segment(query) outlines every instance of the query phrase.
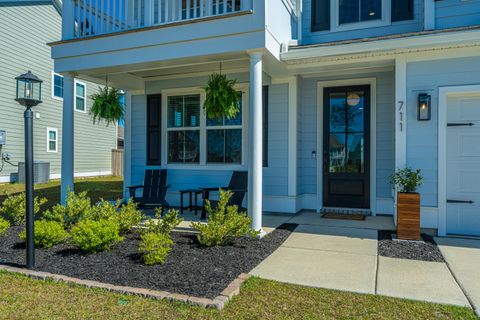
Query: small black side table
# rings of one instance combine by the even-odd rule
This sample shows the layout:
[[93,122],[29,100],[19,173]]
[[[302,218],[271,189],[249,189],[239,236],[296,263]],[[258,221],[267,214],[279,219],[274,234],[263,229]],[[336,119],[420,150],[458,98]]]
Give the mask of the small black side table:
[[[197,189],[187,189],[185,190],[180,190],[180,212],[183,216],[184,212],[184,209],[193,210],[195,214],[196,215],[197,215],[197,211],[201,209],[201,208],[198,204],[198,195],[202,195],[203,194],[203,190]],[[189,204],[188,206],[184,206],[184,197],[185,193],[189,195]],[[192,201],[194,197],[194,203],[193,205]]]

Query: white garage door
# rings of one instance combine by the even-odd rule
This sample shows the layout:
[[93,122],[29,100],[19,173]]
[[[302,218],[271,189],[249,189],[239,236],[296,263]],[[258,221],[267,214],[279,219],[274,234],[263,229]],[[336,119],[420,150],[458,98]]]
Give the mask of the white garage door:
[[453,97],[448,99],[447,116],[447,226],[447,233],[452,234],[480,236],[480,92],[479,95],[473,95],[462,97]]

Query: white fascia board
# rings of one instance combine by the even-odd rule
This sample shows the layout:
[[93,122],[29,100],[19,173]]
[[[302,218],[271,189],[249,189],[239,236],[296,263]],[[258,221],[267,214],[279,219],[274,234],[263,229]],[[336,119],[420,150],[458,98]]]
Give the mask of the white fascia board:
[[261,49],[265,47],[265,31],[244,34],[236,36],[221,37],[191,41],[144,47],[138,47],[133,49],[112,51],[79,56],[75,56],[71,55],[63,58],[54,55],[56,72],[72,72],[91,69],[104,68],[112,68],[119,67],[124,69],[129,65],[136,65],[152,63],[157,63],[170,60],[194,58],[201,56],[219,55],[237,52],[243,52],[254,49]]
[[393,53],[399,53],[425,49],[431,47],[453,45],[461,46],[467,43],[480,45],[480,30],[464,30],[456,32],[441,32],[433,34],[404,37],[404,38],[387,39],[372,41],[359,42],[327,46],[312,47],[308,48],[291,50],[280,55],[283,61],[288,62],[298,60],[355,54],[380,52],[385,53],[389,51]]

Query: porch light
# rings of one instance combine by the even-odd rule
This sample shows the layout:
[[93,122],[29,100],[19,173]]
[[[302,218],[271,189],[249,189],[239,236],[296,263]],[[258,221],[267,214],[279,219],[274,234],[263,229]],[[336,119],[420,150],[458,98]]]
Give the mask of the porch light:
[[427,121],[431,120],[431,97],[430,95],[425,93],[421,93],[418,97],[418,121]]
[[41,89],[42,81],[36,76],[29,71],[28,72],[19,76],[15,78],[17,83],[16,96],[16,101],[22,105],[28,108],[35,106],[41,103]]

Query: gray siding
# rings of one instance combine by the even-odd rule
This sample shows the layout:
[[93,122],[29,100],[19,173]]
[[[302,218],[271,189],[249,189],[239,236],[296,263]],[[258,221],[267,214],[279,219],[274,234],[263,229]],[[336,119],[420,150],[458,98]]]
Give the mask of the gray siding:
[[436,10],[436,28],[441,29],[478,25],[480,24],[480,0],[444,0],[435,2]]
[[317,85],[318,81],[324,81],[344,79],[376,77],[377,83],[376,139],[377,149],[376,157],[377,163],[376,179],[377,185],[377,198],[391,198],[391,190],[388,177],[394,172],[394,76],[393,72],[379,72],[381,73],[357,74],[355,76],[307,78],[303,79],[301,105],[299,111],[299,176],[300,194],[316,194],[317,190],[317,159],[312,159],[312,151],[316,151],[318,156],[322,156],[322,150],[317,150]]
[[329,42],[363,38],[412,32],[423,30],[423,0],[414,0],[414,19],[406,21],[394,22],[391,25],[378,27],[360,29],[337,32],[324,31],[314,32],[311,31],[311,16],[312,0],[303,0],[303,38],[302,40],[303,44],[309,44]]
[[[454,86],[463,85],[480,84],[480,57],[470,57],[454,59],[437,60],[422,62],[409,63],[407,67],[407,88],[408,92],[407,129],[407,164],[413,168],[421,169],[424,177],[424,184],[419,191],[422,195],[422,205],[427,206],[436,207],[438,202],[437,186],[438,180],[438,88],[442,86]],[[418,122],[416,109],[418,93],[425,92],[431,94],[432,100],[432,121]]]
[[[286,196],[288,192],[288,128],[288,84],[271,85],[269,91],[269,117],[268,137],[269,167],[264,169],[264,194],[275,196]],[[206,168],[197,170],[169,169],[168,183],[172,185],[171,189],[170,200],[175,205],[178,201],[178,190],[192,188],[227,185],[233,171]],[[146,167],[146,96],[133,96],[132,109],[132,184],[142,183]],[[176,80],[147,82],[146,89],[147,93],[152,94],[159,93],[162,89],[198,86],[204,86],[206,82],[206,77],[193,78]],[[238,74],[239,81],[246,79],[249,74]]]
[[[26,5],[18,5],[0,4],[0,38],[2,42],[0,49],[0,115],[0,130],[7,130],[7,143],[0,152],[6,152],[12,154],[12,161],[16,163],[23,160],[23,108],[14,101],[15,95],[15,77],[30,70],[43,80],[42,93],[43,103],[33,109],[41,117],[34,120],[34,145],[35,159],[51,162],[51,174],[59,174],[61,161],[62,113],[62,101],[52,99],[52,79],[53,61],[50,57],[50,48],[47,43],[59,40],[61,33],[61,17],[51,3],[33,3]],[[87,102],[87,113],[75,112],[75,172],[94,172],[111,170],[111,149],[116,147],[116,126],[93,125],[88,112],[91,102],[88,97]],[[58,128],[59,137],[57,153],[47,153],[47,127]],[[6,163],[4,169],[0,174],[0,178],[4,178],[17,170]],[[87,97],[97,89],[97,85],[87,83]]]

